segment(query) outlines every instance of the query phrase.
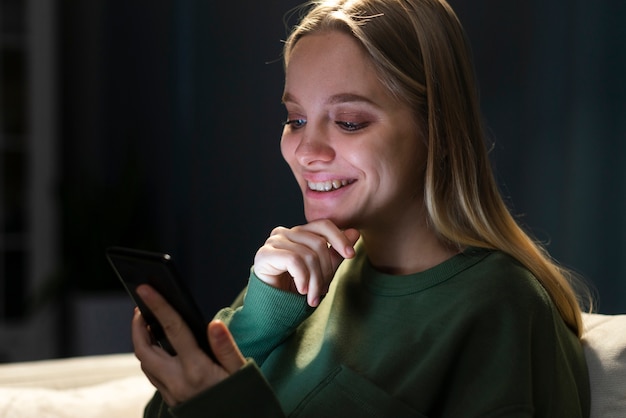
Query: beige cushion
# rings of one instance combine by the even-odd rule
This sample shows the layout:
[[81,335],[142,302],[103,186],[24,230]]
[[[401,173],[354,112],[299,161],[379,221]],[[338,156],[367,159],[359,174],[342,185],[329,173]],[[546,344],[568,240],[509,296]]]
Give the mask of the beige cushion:
[[[145,405],[155,390],[142,373],[138,362],[132,353],[0,365],[0,416],[4,418],[60,418],[140,417]],[[591,389],[591,418],[626,418],[626,315],[583,314],[584,330],[583,345],[589,369]]]
[[0,366],[0,416],[4,418],[79,418],[141,417],[145,406],[155,390],[142,373],[138,361],[133,354],[116,354],[118,355],[97,356],[8,364]]
[[626,315],[583,314],[584,329],[583,344],[589,370],[591,390],[591,418],[626,418]]

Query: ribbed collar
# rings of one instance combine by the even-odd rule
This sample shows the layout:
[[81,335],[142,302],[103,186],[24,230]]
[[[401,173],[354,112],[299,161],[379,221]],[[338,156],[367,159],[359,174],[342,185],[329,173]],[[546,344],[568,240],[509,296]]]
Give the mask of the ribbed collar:
[[375,269],[368,260],[363,247],[361,245],[353,262],[353,268],[361,272],[360,276],[362,285],[373,293],[383,296],[401,296],[419,292],[437,285],[455,276],[460,272],[469,268],[479,262],[492,252],[492,250],[472,247],[425,271],[406,275],[394,275],[382,273]]

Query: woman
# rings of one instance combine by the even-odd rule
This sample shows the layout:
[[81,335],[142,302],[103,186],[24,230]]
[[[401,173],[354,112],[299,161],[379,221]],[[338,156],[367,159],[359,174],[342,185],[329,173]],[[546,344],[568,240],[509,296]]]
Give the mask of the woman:
[[154,345],[139,312],[132,321],[135,350],[145,372],[159,390],[146,409],[146,416],[228,416],[553,417],[587,417],[590,404],[586,366],[579,339],[582,329],[578,302],[565,274],[515,223],[500,197],[488,162],[466,41],[460,24],[445,0],[332,0],[315,2],[287,40],[284,52],[286,77],[283,99],[287,114],[280,148],[302,191],[307,224],[290,228],[276,228],[256,255],[244,302],[220,312],[208,328],[208,338],[221,364],[214,363],[200,351],[176,313],[148,286],[139,292],[163,324],[179,356],[172,357]]

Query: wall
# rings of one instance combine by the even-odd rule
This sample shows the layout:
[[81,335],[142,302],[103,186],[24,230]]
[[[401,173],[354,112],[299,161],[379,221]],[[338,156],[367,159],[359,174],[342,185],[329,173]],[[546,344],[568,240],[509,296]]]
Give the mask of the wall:
[[[284,117],[280,102],[282,71],[280,60],[281,39],[285,37],[282,15],[298,1],[249,2],[245,7],[232,8],[231,3],[198,1],[145,4],[96,0],[88,3],[61,3],[62,39],[63,177],[62,194],[83,197],[71,216],[65,214],[64,263],[72,265],[82,252],[90,262],[72,268],[71,288],[90,288],[80,281],[97,276],[102,283],[91,288],[113,290],[118,286],[102,256],[105,245],[115,244],[138,246],[173,253],[208,314],[231,300],[245,283],[254,252],[274,226],[301,223],[299,194],[279,153],[280,123]],[[494,143],[493,158],[504,193],[521,220],[539,239],[547,242],[554,256],[586,277],[598,291],[601,312],[623,312],[626,308],[626,272],[621,261],[626,254],[624,141],[626,92],[621,75],[626,72],[623,19],[626,6],[615,1],[518,2],[451,0],[468,31],[473,46],[486,121]]]
[[492,0],[452,0],[468,32],[473,45],[481,89],[482,103],[490,133],[494,141],[494,160],[502,187],[520,221],[545,243],[555,258],[581,275],[596,292],[599,310],[608,313],[624,312],[626,308],[626,221],[624,216],[626,205],[626,85],[623,76],[626,72],[626,28],[623,23],[626,12],[626,3],[612,0],[593,2],[578,1],[528,2],[500,2]]

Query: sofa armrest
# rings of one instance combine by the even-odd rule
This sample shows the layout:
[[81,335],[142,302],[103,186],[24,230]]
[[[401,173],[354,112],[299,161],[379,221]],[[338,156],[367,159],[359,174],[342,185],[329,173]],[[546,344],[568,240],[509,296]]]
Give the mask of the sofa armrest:
[[584,332],[582,341],[589,370],[591,393],[591,418],[626,418],[626,315],[583,314]]

